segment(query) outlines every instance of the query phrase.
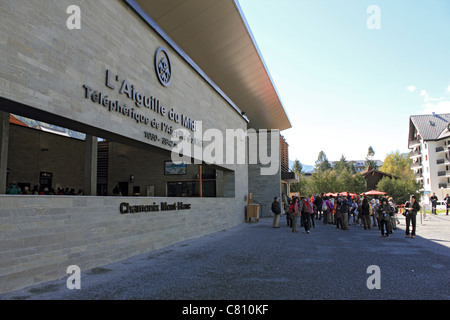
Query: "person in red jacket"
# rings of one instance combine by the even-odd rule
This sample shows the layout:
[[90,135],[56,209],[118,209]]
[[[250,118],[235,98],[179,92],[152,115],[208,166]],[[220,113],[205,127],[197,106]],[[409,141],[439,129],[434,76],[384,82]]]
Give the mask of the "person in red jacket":
[[294,209],[293,213],[292,214],[292,232],[299,232],[297,231],[298,221],[299,212],[301,209],[301,205],[300,205],[298,197],[293,197]]

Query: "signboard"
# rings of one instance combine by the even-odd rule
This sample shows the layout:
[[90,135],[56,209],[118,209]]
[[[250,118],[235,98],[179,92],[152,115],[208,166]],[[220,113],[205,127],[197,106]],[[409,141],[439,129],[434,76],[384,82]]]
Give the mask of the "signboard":
[[119,210],[121,214],[145,213],[148,212],[170,211],[187,210],[191,209],[191,204],[186,204],[182,202],[177,202],[170,204],[166,202],[162,202],[159,204],[154,203],[147,205],[131,205],[128,203],[124,202],[120,204]]
[[[196,128],[195,120],[190,115],[178,112],[175,107],[167,107],[163,102],[153,95],[149,94],[150,90],[142,91],[141,87],[131,82],[119,74],[107,69],[105,72],[105,88],[101,89],[95,87],[90,84],[83,84],[84,98],[96,104],[111,113],[134,120],[135,125],[139,125],[143,127],[143,138],[172,148],[176,146],[176,141],[185,140],[202,147],[203,143],[197,139],[193,139],[189,136],[184,136],[175,130],[180,128],[195,132]],[[169,55],[165,49],[161,47],[155,52],[155,65],[157,77],[161,84],[166,87],[169,86],[172,80],[172,68]],[[117,97],[127,98],[128,102],[124,102],[121,98]]]

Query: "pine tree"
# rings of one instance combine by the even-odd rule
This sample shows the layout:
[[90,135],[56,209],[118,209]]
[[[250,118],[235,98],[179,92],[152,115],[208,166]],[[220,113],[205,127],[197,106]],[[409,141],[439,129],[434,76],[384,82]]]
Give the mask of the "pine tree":
[[330,164],[324,151],[320,151],[317,161],[315,163],[315,170],[316,172],[320,171],[324,171],[328,170],[332,168]]

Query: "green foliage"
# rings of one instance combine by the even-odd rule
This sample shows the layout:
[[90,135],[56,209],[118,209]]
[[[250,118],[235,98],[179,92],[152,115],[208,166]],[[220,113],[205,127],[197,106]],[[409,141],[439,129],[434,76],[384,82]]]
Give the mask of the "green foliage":
[[313,194],[320,194],[326,192],[341,192],[337,190],[339,186],[337,180],[337,173],[333,170],[318,170],[311,175],[310,182],[310,189]]
[[338,180],[340,184],[340,190],[359,194],[365,191],[366,187],[366,181],[362,175],[358,174],[351,173],[348,169],[344,169],[341,173],[338,179]]
[[292,171],[296,173],[298,175],[300,175],[301,174],[303,170],[303,166],[302,165],[298,159],[297,158],[294,162],[292,169]]
[[387,192],[389,196],[392,196],[397,204],[402,204],[409,200],[410,196],[414,195],[419,199],[419,193],[418,191],[420,187],[414,179],[391,179],[388,177],[384,177],[377,185],[377,190]]
[[404,203],[409,200],[409,198],[412,194],[419,198],[419,192],[420,186],[415,180],[413,172],[410,168],[411,163],[411,159],[403,157],[398,150],[397,151],[388,155],[385,159],[383,165],[380,169],[382,171],[393,175],[401,179],[391,179],[387,177],[383,178],[377,185],[377,189],[388,193],[388,195],[392,196],[397,203],[400,204]]
[[334,168],[335,171],[339,174],[348,167],[348,163],[344,155],[342,155],[340,160],[339,161],[335,163]]
[[299,177],[299,182],[297,183],[291,183],[290,186],[290,191],[293,192],[297,192],[301,195],[308,195],[312,194],[309,188],[310,186],[309,179],[305,177],[305,175],[304,174],[300,174]]
[[345,169],[346,170],[353,174],[356,173],[356,169],[353,163],[354,162],[348,162],[343,154],[338,162],[336,162],[333,169],[338,173],[338,175],[342,173]]
[[380,168],[380,171],[382,171],[403,179],[414,179],[414,175],[411,169],[412,160],[408,157],[403,157],[398,150],[397,151],[388,155],[385,159],[383,164]]
[[347,161],[343,154],[340,161],[335,164],[334,169],[330,164],[324,151],[321,151],[315,164],[315,171],[309,180],[303,175],[299,176],[301,182],[291,184],[291,192],[298,192],[302,195],[307,195],[320,194],[328,192],[342,192],[346,191],[359,194],[365,191],[366,182],[363,176],[356,174],[356,170],[353,163]]
[[[297,172],[300,182],[291,184],[291,192],[298,192],[302,195],[306,195],[319,194],[327,192],[347,192],[361,194],[366,190],[366,179],[361,175],[356,173],[353,163],[347,161],[344,155],[342,155],[340,161],[335,163],[334,170],[331,166],[324,151],[321,151],[316,162],[315,171],[309,180],[303,174],[299,174],[302,168],[301,163],[297,160],[298,164],[294,164],[294,168],[301,169]],[[416,182],[413,172],[410,168],[411,160],[402,156],[398,150],[386,157],[383,165],[380,170],[400,178],[398,179],[383,178],[377,185],[377,190],[387,192],[399,204],[403,203],[409,200],[410,195],[414,195],[418,196],[420,187]],[[366,159],[366,164],[373,169],[377,169],[376,162],[372,159],[375,153],[372,147],[369,147]]]
[[316,171],[318,172],[313,173],[309,182],[309,189],[312,194],[319,194],[329,192],[342,192],[347,191],[351,193],[355,193],[359,194],[365,191],[366,183],[364,177],[359,174],[355,174],[349,171],[350,170],[346,168],[339,173],[339,176],[336,170]]
[[316,172],[321,171],[325,171],[331,169],[332,169],[331,164],[330,164],[324,151],[320,151],[317,161],[315,163],[315,170]]
[[369,170],[378,170],[378,167],[376,162],[373,158],[375,154],[375,152],[371,146],[370,146],[368,150],[367,157],[366,155],[366,160],[365,165],[366,163],[366,169]]

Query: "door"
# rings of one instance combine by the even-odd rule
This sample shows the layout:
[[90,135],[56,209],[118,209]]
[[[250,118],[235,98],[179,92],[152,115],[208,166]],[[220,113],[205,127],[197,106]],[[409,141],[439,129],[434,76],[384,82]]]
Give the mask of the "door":
[[121,191],[122,195],[122,196],[126,196],[130,195],[128,193],[128,187],[129,183],[127,182],[119,182],[119,187]]

